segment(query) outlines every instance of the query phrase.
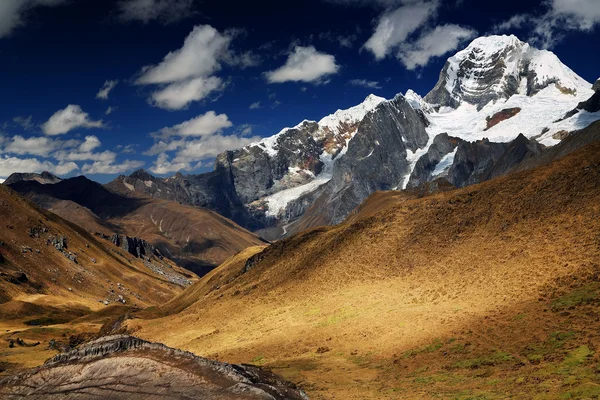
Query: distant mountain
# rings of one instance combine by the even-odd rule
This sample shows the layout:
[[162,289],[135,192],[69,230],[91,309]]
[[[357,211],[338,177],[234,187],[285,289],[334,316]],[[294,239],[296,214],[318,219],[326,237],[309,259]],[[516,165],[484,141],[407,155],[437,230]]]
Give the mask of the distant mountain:
[[[193,274],[154,254],[147,254],[143,259],[135,256],[104,239],[93,235],[53,214],[39,208],[7,187],[0,185],[0,217],[2,224],[0,231],[0,319],[5,320],[28,318],[33,315],[40,317],[46,314],[57,314],[58,305],[75,309],[83,307],[89,313],[90,304],[125,304],[143,307],[160,304],[179,293],[196,279]],[[80,315],[71,316],[72,320]]]
[[[262,244],[258,237],[213,211],[182,205],[176,202],[148,197],[126,197],[82,176],[63,180],[53,184],[42,184],[35,179],[18,181],[17,177],[11,176],[7,181],[12,182],[9,186],[30,199],[40,206],[51,211],[91,232],[98,232],[107,236],[119,234],[142,239],[158,249],[161,254],[175,261],[181,266],[202,275],[232,255],[249,246]],[[137,176],[144,180],[152,181],[140,171]]]
[[128,198],[149,196],[213,210],[268,239],[276,239],[306,227],[339,223],[370,194],[378,190],[412,188],[440,178],[460,187],[483,181],[509,170],[522,161],[558,143],[574,131],[584,128],[600,118],[600,83],[591,85],[566,66],[552,52],[536,49],[513,36],[490,36],[476,39],[464,49],[448,59],[433,90],[423,98],[412,90],[388,100],[370,94],[360,105],[338,111],[318,121],[303,121],[299,124],[238,150],[227,151],[217,156],[214,169],[210,173],[185,175],[180,173],[165,179],[155,177],[143,170],[117,178],[105,187]]
[[17,182],[22,181],[36,181],[42,184],[52,184],[60,182],[62,179],[50,173],[50,172],[45,171],[41,173],[15,173],[8,177],[4,182],[5,185],[10,185]]

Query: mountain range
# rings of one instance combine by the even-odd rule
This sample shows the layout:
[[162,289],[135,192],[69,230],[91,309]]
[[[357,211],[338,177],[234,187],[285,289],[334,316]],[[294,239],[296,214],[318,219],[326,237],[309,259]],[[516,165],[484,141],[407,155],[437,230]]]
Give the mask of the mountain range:
[[[378,190],[412,188],[443,177],[457,188],[480,182],[508,171],[525,158],[557,143],[569,133],[583,128],[600,118],[597,90],[600,85],[588,83],[565,65],[552,52],[536,49],[513,36],[490,36],[476,39],[463,50],[448,59],[433,90],[423,97],[410,90],[389,100],[370,94],[360,105],[344,110],[340,110],[317,121],[306,121],[241,149],[228,151],[218,155],[212,172],[195,175],[178,174],[165,179],[155,177],[143,170],[118,178],[105,186],[109,189],[126,197],[148,196],[213,210],[271,241],[309,227],[339,223],[370,194]],[[5,184],[13,184],[19,177],[12,177]]]

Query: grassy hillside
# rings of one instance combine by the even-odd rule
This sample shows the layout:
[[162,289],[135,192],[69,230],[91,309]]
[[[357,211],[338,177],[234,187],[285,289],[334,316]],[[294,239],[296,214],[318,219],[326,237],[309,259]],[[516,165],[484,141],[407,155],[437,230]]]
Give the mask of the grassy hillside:
[[[0,372],[17,368],[38,365],[58,351],[60,346],[77,343],[85,336],[96,332],[105,321],[134,309],[142,308],[167,302],[196,280],[196,276],[167,260],[154,257],[146,260],[138,259],[109,242],[98,238],[52,213],[42,210],[5,186],[0,185],[0,329]],[[48,349],[52,339],[61,343],[56,349]]]
[[599,396],[598,366],[600,283],[600,144],[591,145],[547,166],[499,178],[479,185],[422,198],[394,193],[375,193],[346,223],[335,227],[313,229],[259,250],[250,250],[224,264],[162,309],[162,318],[130,320],[129,325],[139,336],[222,360],[264,365],[303,386],[314,399],[421,398],[567,398]]

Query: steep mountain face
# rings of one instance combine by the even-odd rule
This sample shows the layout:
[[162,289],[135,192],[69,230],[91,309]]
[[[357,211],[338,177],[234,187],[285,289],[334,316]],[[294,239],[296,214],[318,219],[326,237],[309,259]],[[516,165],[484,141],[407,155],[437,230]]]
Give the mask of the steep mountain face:
[[306,227],[340,222],[373,191],[414,187],[441,178],[460,188],[500,174],[541,151],[542,147],[555,146],[571,132],[584,128],[599,118],[598,98],[591,85],[562,63],[553,53],[536,49],[512,36],[491,36],[476,39],[466,48],[448,59],[433,90],[423,98],[411,90],[390,100],[369,96],[358,106],[337,112],[317,122],[307,121],[242,149],[225,152],[217,157],[214,172],[197,175],[177,175],[167,179],[154,178],[143,172],[120,178],[108,185],[132,196],[143,194],[209,208],[272,240]]
[[127,335],[113,335],[94,340],[75,350],[55,356],[40,367],[0,381],[0,393],[4,399],[17,399],[25,397],[32,399],[76,399],[81,400],[103,398],[130,400],[135,399],[187,399],[226,400],[230,399],[251,400],[308,400],[306,394],[295,386],[272,373],[257,367],[246,365],[232,365],[210,360],[156,343],[152,343]]
[[581,88],[590,85],[567,67],[551,52],[536,49],[512,35],[477,38],[465,49],[448,59],[440,75],[440,79],[432,91],[425,97],[425,101],[437,107],[446,107],[457,108],[464,103],[475,105],[480,110],[491,101],[504,100],[518,94],[533,96],[551,85],[556,87],[562,92],[575,94]]
[[[127,192],[139,194],[135,197],[126,197],[84,177],[78,177],[60,181],[54,184],[41,184],[36,181],[13,181],[10,187],[26,196],[40,206],[51,211],[91,232],[97,232],[119,246],[123,245],[125,250],[137,255],[135,249],[139,249],[140,254],[155,253],[154,247],[163,256],[170,258],[181,266],[202,275],[232,255],[249,246],[257,245],[262,243],[259,238],[213,211],[182,205],[177,202],[142,196],[137,191],[124,187]],[[131,185],[141,183],[145,189],[167,188],[161,180],[138,172]]]

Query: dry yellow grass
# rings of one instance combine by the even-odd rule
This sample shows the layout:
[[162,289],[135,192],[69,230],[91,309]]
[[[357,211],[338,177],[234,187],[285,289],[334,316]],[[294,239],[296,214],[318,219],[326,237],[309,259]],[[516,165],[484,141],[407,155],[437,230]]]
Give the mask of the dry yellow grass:
[[[165,307],[161,318],[130,320],[129,325],[141,337],[225,361],[263,364],[304,387],[314,399],[425,398],[456,398],[555,397],[600,394],[600,384],[593,371],[598,360],[593,352],[599,342],[595,287],[600,267],[600,145],[593,145],[551,165],[467,188],[415,200],[392,193],[375,195],[345,225],[311,230],[274,244],[251,258],[253,267],[244,273],[246,260],[256,249],[230,260]],[[563,338],[557,348],[555,337]]]

